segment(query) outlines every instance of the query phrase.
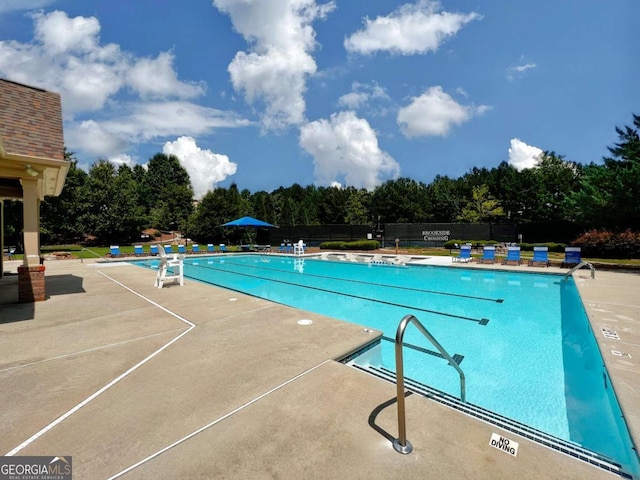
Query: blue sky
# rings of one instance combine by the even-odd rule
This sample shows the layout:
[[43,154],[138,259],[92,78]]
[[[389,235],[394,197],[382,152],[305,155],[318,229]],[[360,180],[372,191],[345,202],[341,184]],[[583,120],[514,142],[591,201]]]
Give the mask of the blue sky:
[[144,164],[157,152],[176,154],[189,173],[197,196],[233,182],[253,192],[294,184],[348,185],[370,189],[392,178],[407,177],[428,183],[438,174],[458,178],[474,166],[491,168],[506,160],[521,168],[531,168],[541,150],[550,150],[579,163],[599,162],[616,139],[614,127],[632,124],[632,113],[640,114],[640,36],[635,27],[640,14],[640,2],[633,0],[550,0],[510,2],[353,0],[115,0],[0,0],[0,77],[56,91],[62,96],[66,145],[86,168],[100,157],[117,163]]

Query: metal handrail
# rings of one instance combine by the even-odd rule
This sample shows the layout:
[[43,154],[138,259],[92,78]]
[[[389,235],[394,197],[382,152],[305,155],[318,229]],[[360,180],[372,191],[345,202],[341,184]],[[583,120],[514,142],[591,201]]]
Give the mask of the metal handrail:
[[84,249],[83,247],[79,254],[80,258],[82,264],[83,262],[83,252],[86,251],[90,252],[91,253],[97,257],[101,258],[103,256],[85,247]]
[[595,269],[593,265],[589,262],[583,261],[573,267],[565,274],[564,278],[565,282],[571,274],[585,266],[587,266],[591,271],[591,278],[595,280]]
[[398,423],[399,437],[393,441],[393,448],[400,453],[409,454],[414,449],[406,437],[406,421],[405,414],[404,379],[403,356],[402,350],[404,333],[406,328],[409,323],[413,323],[418,329],[437,349],[442,355],[458,372],[460,376],[460,397],[462,402],[465,402],[466,395],[465,376],[457,361],[453,359],[439,343],[418,320],[414,315],[406,315],[401,321],[397,330],[395,344],[396,372],[398,415]]

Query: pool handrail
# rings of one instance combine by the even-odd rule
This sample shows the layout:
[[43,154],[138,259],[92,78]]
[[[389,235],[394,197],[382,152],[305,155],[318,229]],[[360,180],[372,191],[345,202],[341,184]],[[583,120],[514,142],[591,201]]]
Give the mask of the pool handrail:
[[448,353],[414,315],[409,314],[404,316],[397,328],[395,343],[396,375],[398,412],[398,423],[399,437],[393,441],[393,446],[396,451],[403,454],[409,454],[413,449],[413,445],[406,439],[406,425],[405,408],[403,355],[402,351],[403,345],[403,339],[406,328],[409,323],[413,323],[418,329],[436,348],[440,353],[458,372],[460,376],[460,397],[462,402],[466,402],[466,395],[465,376],[457,361],[452,358]]
[[585,261],[583,261],[571,268],[564,276],[563,282],[564,281],[566,281],[571,274],[585,266],[589,268],[591,271],[591,278],[595,280],[595,269],[593,265],[589,262]]
[[84,255],[83,257],[83,252],[87,251],[99,258],[103,258],[101,257],[103,256],[93,251],[88,248],[84,247],[85,248],[82,248],[79,255],[82,264],[83,263]]

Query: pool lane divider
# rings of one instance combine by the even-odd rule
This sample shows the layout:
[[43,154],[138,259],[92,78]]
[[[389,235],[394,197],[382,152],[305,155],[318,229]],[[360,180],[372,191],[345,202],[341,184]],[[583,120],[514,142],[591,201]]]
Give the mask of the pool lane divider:
[[4,456],[14,456],[33,442],[62,422],[129,375],[187,334],[197,326],[195,324],[144,296],[99,270],[99,273],[115,283],[181,321],[189,326],[186,330],[142,360],[108,383],[91,395],[63,414],[6,454]]
[[[313,274],[305,273],[306,276],[332,280],[336,280],[367,285],[378,286],[397,289],[408,290],[422,293],[426,293],[470,299],[474,300],[487,301],[498,303],[503,303],[505,299],[475,296],[423,289],[412,287],[370,282],[363,280],[357,280],[333,277],[326,275]],[[255,265],[249,265],[232,262],[225,260],[225,264],[230,264],[236,266],[272,271],[282,273],[292,273],[300,274],[297,272],[291,272],[283,270]],[[191,263],[189,265],[202,268],[212,268],[212,267],[201,265],[195,265]]]
[[[309,286],[297,283],[274,279],[266,279],[257,275],[232,271],[224,269],[207,266],[206,267],[198,265],[198,267],[220,271],[226,273],[279,283],[309,289],[348,297],[358,299],[409,309],[411,310],[434,314],[457,319],[475,322],[482,326],[488,325],[489,319],[486,318],[476,318],[454,314],[432,310],[428,309],[371,298],[318,287]],[[207,282],[224,287],[229,288],[228,286],[216,284],[212,281]]]

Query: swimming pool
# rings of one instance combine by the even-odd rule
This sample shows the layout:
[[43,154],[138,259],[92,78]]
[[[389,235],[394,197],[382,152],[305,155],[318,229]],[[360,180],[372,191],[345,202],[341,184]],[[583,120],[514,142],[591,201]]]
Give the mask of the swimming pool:
[[[362,358],[362,363],[395,370],[392,340],[399,322],[407,314],[415,315],[451,355],[457,355],[467,380],[467,402],[614,459],[628,471],[637,472],[637,458],[573,280],[563,281],[561,276],[538,273],[523,273],[448,267],[379,265],[271,255],[233,255],[187,258],[184,273],[188,277],[383,331],[385,338]],[[405,348],[405,376],[453,396],[459,396],[459,376],[446,362],[433,353],[433,347],[413,328],[408,328],[404,341],[419,348]],[[158,261],[145,261],[145,266],[152,267]]]

